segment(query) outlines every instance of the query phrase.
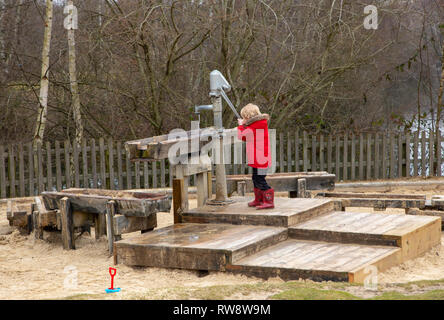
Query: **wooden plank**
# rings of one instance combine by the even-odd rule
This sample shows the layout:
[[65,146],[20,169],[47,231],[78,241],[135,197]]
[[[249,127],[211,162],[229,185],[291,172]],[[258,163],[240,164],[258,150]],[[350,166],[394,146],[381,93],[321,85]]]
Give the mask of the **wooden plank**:
[[45,189],[43,178],[43,164],[42,147],[41,143],[37,143],[37,162],[38,162],[37,166],[38,172],[37,171],[38,181],[38,191],[40,195]]
[[335,198],[341,200],[343,207],[371,207],[376,209],[397,208],[405,209],[408,208],[419,208],[423,209],[425,206],[425,200],[396,199],[382,199],[376,198],[378,199],[366,198]]
[[329,173],[333,173],[332,172],[332,137],[330,133],[328,137],[327,148],[327,170]]
[[300,157],[299,148],[300,142],[299,137],[299,133],[298,129],[295,133],[295,170],[296,172],[299,171],[300,166],[299,165]]
[[306,192],[307,186],[306,179],[298,179],[297,184],[298,182],[298,186],[297,197],[300,198],[306,198]]
[[116,242],[116,262],[131,265],[170,268],[179,268],[201,270],[218,270],[223,271],[228,263],[239,260],[264,248],[278,243],[286,239],[286,228],[274,228],[259,226],[243,226],[195,224],[180,224],[159,229],[154,232],[142,234],[131,238]]
[[311,163],[311,171],[313,172],[317,170],[317,140],[316,142],[317,137],[314,135],[312,135],[312,145],[311,150],[312,148]]
[[114,147],[112,138],[109,138],[108,141],[108,150],[109,158],[108,156],[109,164],[109,189],[114,190],[115,188],[115,184],[114,165]]
[[[29,191],[29,195],[31,196],[35,195],[34,180],[35,182],[34,171],[34,151],[33,147],[32,142],[31,142],[27,144],[28,154],[28,177]],[[2,156],[0,150],[0,175],[2,171],[1,168],[1,162]],[[0,182],[2,180],[1,176],[0,178]]]
[[155,162],[152,162],[152,174],[153,188],[157,188],[158,187],[157,182],[157,161],[153,161]]
[[91,153],[91,162],[92,182],[92,187],[97,189],[98,185],[97,164],[96,149],[96,143],[95,139],[91,139],[90,144],[91,150],[90,155]]
[[381,178],[384,179],[387,177],[387,134],[385,131],[383,135],[382,155],[382,173]]
[[24,197],[26,196],[25,191],[25,177],[24,158],[24,154],[23,145],[21,144],[20,143],[18,147],[19,165],[19,193],[20,197]]
[[403,176],[403,160],[404,155],[402,139],[402,134],[400,133],[398,133],[398,178],[404,177]]
[[351,180],[355,180],[356,178],[356,139],[354,134],[352,132],[351,137]]
[[56,187],[57,191],[61,191],[62,189],[62,178],[61,159],[61,154],[60,143],[59,141],[55,141],[55,153],[56,173]]
[[16,198],[16,179],[15,164],[15,160],[14,149],[13,145],[9,145],[8,148],[8,161],[9,173],[10,193],[10,197],[14,198],[15,196]]
[[83,187],[85,188],[89,188],[88,169],[88,161],[87,146],[86,139],[82,139],[82,162],[83,168],[82,172],[83,180]]
[[79,147],[80,147],[76,141],[74,139],[73,144],[73,151],[74,171],[74,186],[77,188],[81,187],[80,186],[80,176],[79,157]]
[[0,145],[0,197],[2,198],[6,198],[6,174],[5,161],[5,157],[4,146],[2,145]]
[[292,153],[291,134],[289,131],[287,134],[287,172],[291,172],[292,170]]
[[285,172],[284,167],[285,160],[284,159],[284,136],[282,132],[280,133],[279,134],[279,172]]
[[419,172],[418,166],[419,152],[419,130],[415,132],[414,137],[414,150],[413,169],[413,176],[416,177],[418,176]]
[[379,138],[379,134],[380,133],[376,132],[374,138],[374,155],[375,153],[374,162],[374,177],[375,179],[379,179],[380,175],[379,174],[379,162],[380,157]]
[[390,132],[390,151],[389,149],[390,155],[390,177],[391,179],[395,178],[395,158],[394,154],[395,146],[395,136],[393,132]]
[[[324,151],[325,153],[324,146],[324,135],[322,134],[320,135],[319,150],[319,157],[320,167],[320,171],[324,171],[325,169],[325,160]],[[291,172],[290,167],[288,171],[289,172]]]
[[157,222],[156,213],[148,217],[127,217],[123,215],[114,215],[113,228],[114,234],[115,236],[133,232],[137,231],[148,230],[152,229],[157,227]]
[[364,180],[364,140],[363,135],[364,134],[360,133],[359,138],[359,180]]
[[439,129],[438,129],[436,133],[436,155],[437,161],[436,176],[440,177],[442,174],[441,170],[442,158],[441,137],[441,133]]
[[426,194],[401,194],[379,193],[375,193],[361,192],[363,193],[355,192],[323,192],[318,194],[318,196],[326,197],[345,198],[360,198],[383,199],[413,199],[426,200]]
[[132,164],[130,161],[130,156],[128,152],[125,152],[126,170],[126,183],[127,189],[132,189]]
[[308,139],[307,132],[305,131],[303,131],[303,170],[304,172],[308,171]]
[[424,131],[422,132],[421,141],[421,175],[425,177],[426,175],[426,132]]
[[406,131],[406,177],[411,177],[411,155],[411,146],[410,148],[411,138],[409,130],[407,133]]
[[66,188],[71,188],[72,184],[71,183],[70,156],[70,144],[69,140],[66,140],[64,143],[64,150],[65,170],[65,174]]
[[367,133],[367,138],[366,157],[367,157],[366,162],[366,179],[369,180],[372,178],[371,171],[372,173],[372,150],[371,145],[372,135],[371,133]]
[[185,208],[184,205],[184,196],[186,191],[184,187],[184,179],[182,178],[180,179],[173,179],[173,204],[174,224],[182,223],[181,222],[181,216]]
[[100,177],[101,181],[100,186],[102,189],[108,189],[107,185],[106,172],[105,152],[104,138],[103,140],[102,136],[99,140],[99,146],[100,166]]
[[110,256],[113,252],[114,238],[114,229],[113,225],[115,213],[116,209],[115,210],[115,205],[116,205],[115,201],[112,200],[106,203],[106,223],[107,231],[108,249]]
[[145,189],[149,189],[149,175],[148,162],[144,162],[143,165],[144,169],[143,167],[144,175],[143,173],[144,177],[144,187]]
[[51,191],[53,190],[53,181],[52,176],[53,178],[52,171],[52,162],[51,151],[52,151],[50,142],[48,141],[47,141],[46,146],[46,150],[47,158],[46,163],[47,175],[46,173],[47,179],[47,186],[46,190]]
[[289,239],[272,247],[268,247],[255,254],[249,256],[226,267],[228,271],[238,274],[254,276],[266,279],[276,277],[287,280],[309,279],[313,281],[334,281],[363,283],[369,274],[368,267],[373,265],[380,273],[400,263],[401,249],[394,247],[368,246],[355,244],[328,243],[319,241],[313,241]]
[[63,249],[68,250],[75,249],[74,227],[73,220],[72,210],[71,208],[70,201],[67,197],[63,197],[60,202],[60,209],[62,225],[62,235]]
[[344,181],[348,180],[348,133],[346,133],[344,134],[343,153],[343,179]]
[[135,185],[136,189],[140,189],[140,161],[136,161],[135,163],[134,161],[135,169]]
[[434,143],[433,139],[434,135],[432,131],[429,131],[429,176],[435,176],[434,163],[434,153],[435,155],[434,148]]
[[247,203],[252,200],[244,197],[232,197],[235,202],[226,206],[212,206],[208,205],[198,208],[185,210],[182,216],[182,222],[193,223],[214,223],[219,224],[248,225],[261,225],[277,227],[286,227],[300,223],[328,213],[334,210],[335,201],[333,199],[289,198],[275,198],[275,209],[258,210],[254,207],[248,207]]
[[123,178],[122,159],[122,148],[121,143],[119,140],[116,145],[116,151],[117,163],[118,189],[120,190],[124,189],[123,182]]
[[161,187],[164,188],[166,187],[166,176],[165,163],[165,159],[162,159],[160,162],[160,171],[161,183]]
[[340,136],[338,135],[336,135],[335,156],[336,154],[335,161],[335,167],[336,181],[340,181],[341,180],[340,175]]

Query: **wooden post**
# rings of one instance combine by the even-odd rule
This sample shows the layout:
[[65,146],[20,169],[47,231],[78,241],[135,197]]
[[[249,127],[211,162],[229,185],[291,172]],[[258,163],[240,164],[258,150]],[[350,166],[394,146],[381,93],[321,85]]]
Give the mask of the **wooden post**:
[[371,178],[372,157],[371,154],[371,141],[372,135],[371,133],[367,133],[367,139],[366,158],[366,180],[370,180]]
[[98,183],[97,174],[97,170],[96,151],[96,146],[95,139],[91,139],[90,145],[91,150],[90,155],[91,155],[92,173],[93,188],[97,188]]
[[406,177],[410,177],[411,176],[410,169],[410,162],[411,164],[410,158],[411,154],[410,145],[410,132],[407,132],[406,135],[406,166],[405,164],[406,170]]
[[174,220],[174,224],[182,223],[181,222],[181,213],[183,212],[184,208],[184,194],[185,190],[184,185],[184,179],[182,178],[180,179],[173,179],[173,206]]
[[297,194],[298,192],[298,198],[306,198],[306,179],[298,179],[297,181],[298,185],[298,189]]
[[345,133],[344,136],[343,155],[343,179],[345,182],[348,178],[348,139],[348,133]]
[[97,214],[95,217],[95,238],[96,240],[100,239],[100,237],[106,234],[106,218],[104,214]]
[[237,192],[238,196],[240,196],[244,197],[246,193],[246,182],[244,181],[240,181],[238,182],[237,183]]
[[436,149],[437,167],[436,174],[439,178],[441,175],[441,133],[439,129],[438,129],[436,133]]
[[69,199],[68,197],[63,197],[60,202],[60,210],[62,226],[62,234],[63,248],[66,250],[75,249],[74,230],[74,226],[72,214],[72,210]]
[[115,213],[115,204],[116,204],[114,200],[112,200],[107,202],[106,207],[106,225],[108,244],[109,253],[111,256],[113,252],[114,236],[113,221]]
[[352,134],[351,139],[351,180],[355,180],[356,178],[356,170],[355,165],[356,153],[355,136],[356,135]]
[[209,171],[207,173],[207,185],[208,199],[212,199],[212,173],[213,172]]
[[207,195],[208,193],[206,189],[208,185],[205,180],[206,176],[206,173],[199,173],[196,175],[197,199],[197,207],[203,207],[207,199]]
[[363,164],[364,160],[364,140],[363,135],[364,134],[360,133],[359,138],[359,180],[364,180],[364,173],[363,168],[364,168]]

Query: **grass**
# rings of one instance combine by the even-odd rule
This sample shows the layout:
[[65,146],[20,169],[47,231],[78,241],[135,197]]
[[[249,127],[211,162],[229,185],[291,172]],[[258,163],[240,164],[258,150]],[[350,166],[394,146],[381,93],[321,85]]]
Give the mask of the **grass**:
[[67,297],[64,299],[75,300],[112,299],[151,300],[151,299],[160,300],[184,300],[195,299],[199,300],[250,299],[266,299],[289,300],[444,300],[444,290],[439,289],[444,286],[444,278],[443,280],[427,281],[418,281],[409,283],[390,286],[390,291],[379,291],[372,293],[370,298],[368,293],[361,285],[345,283],[338,283],[330,282],[326,283],[306,282],[301,281],[274,283],[261,282],[254,284],[230,285],[222,285],[203,287],[181,287],[152,289],[148,289],[144,292],[126,294],[123,289],[122,294],[115,295],[97,294],[79,294]]

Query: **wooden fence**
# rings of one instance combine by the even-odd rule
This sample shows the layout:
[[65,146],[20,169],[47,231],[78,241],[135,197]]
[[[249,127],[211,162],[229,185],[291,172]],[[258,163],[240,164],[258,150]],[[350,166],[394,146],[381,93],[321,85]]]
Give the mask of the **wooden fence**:
[[[168,161],[148,162],[131,162],[123,147],[123,141],[106,140],[102,138],[97,141],[93,139],[86,141],[79,147],[69,141],[46,142],[34,151],[31,143],[16,145],[0,146],[0,198],[37,195],[46,190],[59,190],[71,187],[79,187],[117,189],[127,189],[171,187],[173,178]],[[276,133],[275,156],[276,172],[325,171],[335,174],[337,181],[387,179],[416,176],[441,176],[442,158],[441,133],[419,132],[403,133],[389,132],[335,135],[311,135],[306,132],[280,132]],[[245,163],[245,149],[242,164],[227,164],[227,174],[242,174],[251,173],[251,169]],[[194,185],[194,178],[189,183]]]

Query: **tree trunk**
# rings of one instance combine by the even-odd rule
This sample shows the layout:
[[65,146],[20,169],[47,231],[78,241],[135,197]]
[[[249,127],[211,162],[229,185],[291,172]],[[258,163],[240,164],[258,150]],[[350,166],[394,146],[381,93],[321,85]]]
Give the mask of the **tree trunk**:
[[[5,42],[4,33],[5,35],[4,29],[4,25],[5,7],[5,0],[0,0],[0,60],[1,64],[6,62],[6,55],[5,48],[6,50]],[[4,71],[7,72],[6,63]]]
[[52,29],[53,13],[53,0],[46,0],[46,10],[45,25],[43,45],[42,54],[42,64],[41,75],[40,88],[39,103],[38,114],[34,136],[33,141],[34,149],[36,149],[37,144],[42,142],[46,124],[47,112],[48,100],[49,78],[49,58],[51,38]]
[[[71,23],[71,26],[68,30],[68,39],[69,61],[69,67],[70,83],[72,98],[72,102],[73,114],[75,125],[76,131],[75,140],[79,147],[82,143],[83,137],[83,128],[81,116],[81,110],[79,92],[78,87],[78,83],[76,73],[76,61],[75,42],[75,38],[74,23]],[[71,19],[77,13],[71,12],[72,8],[69,13]],[[73,7],[73,1],[68,1],[68,6]]]

